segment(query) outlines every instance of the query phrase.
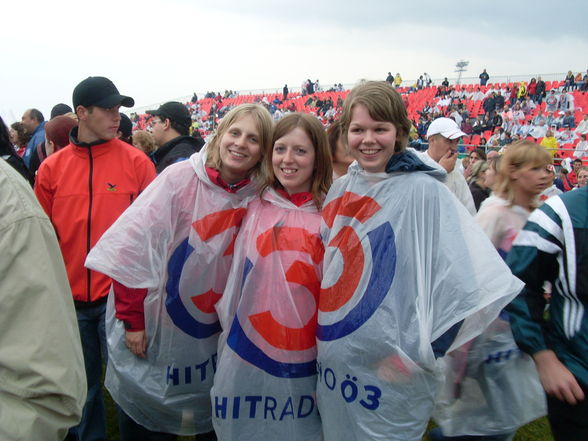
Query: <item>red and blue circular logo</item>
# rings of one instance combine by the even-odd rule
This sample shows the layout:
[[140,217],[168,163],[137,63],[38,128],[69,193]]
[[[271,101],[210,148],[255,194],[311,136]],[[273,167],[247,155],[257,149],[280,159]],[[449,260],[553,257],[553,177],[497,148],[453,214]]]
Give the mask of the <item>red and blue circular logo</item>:
[[[332,229],[336,216],[345,216],[360,222],[353,222],[357,227],[343,225],[327,246],[337,249],[342,259],[335,261],[342,266],[337,280],[329,286],[321,288],[319,308],[320,312],[317,330],[317,338],[322,341],[332,341],[348,335],[364,324],[374,313],[387,295],[394,278],[397,258],[394,232],[390,224],[386,222],[369,230],[370,220],[382,208],[375,200],[369,197],[347,192],[323,208],[323,221]],[[356,230],[366,228],[367,232],[358,234]],[[367,241],[359,238],[367,235]],[[369,268],[369,274],[365,274],[367,268]]]
[[317,269],[323,258],[324,248],[318,234],[313,234],[302,228],[282,226],[275,226],[258,236],[256,240],[256,256],[246,259],[243,271],[239,306],[227,339],[227,344],[243,359],[274,376],[284,378],[299,378],[316,374],[316,332],[318,297],[320,289],[320,275]]
[[[168,279],[166,285],[167,296],[165,301],[166,309],[173,323],[186,334],[198,339],[205,339],[220,332],[221,328],[215,308],[215,304],[223,294],[214,291],[212,282],[209,286],[203,286],[203,281],[207,280],[207,268],[199,268],[197,256],[187,237],[173,252],[168,263]],[[234,228],[239,227],[246,212],[244,208],[219,211],[206,216],[191,225],[202,242],[207,242],[214,238],[218,238],[220,234],[228,235],[228,246],[217,258],[224,259],[228,256],[232,256],[236,234]]]

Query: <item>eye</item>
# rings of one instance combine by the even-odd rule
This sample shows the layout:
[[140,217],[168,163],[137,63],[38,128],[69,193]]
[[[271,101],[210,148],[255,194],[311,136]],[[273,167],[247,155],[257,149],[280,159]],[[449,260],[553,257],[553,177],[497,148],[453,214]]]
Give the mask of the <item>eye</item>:
[[274,145],[274,152],[278,153],[282,153],[286,150],[284,146],[280,145],[276,145],[275,147]]
[[352,133],[361,133],[362,131],[362,129],[358,127],[354,127],[349,130]]
[[256,137],[250,137],[250,142],[254,143],[258,143],[258,138]]

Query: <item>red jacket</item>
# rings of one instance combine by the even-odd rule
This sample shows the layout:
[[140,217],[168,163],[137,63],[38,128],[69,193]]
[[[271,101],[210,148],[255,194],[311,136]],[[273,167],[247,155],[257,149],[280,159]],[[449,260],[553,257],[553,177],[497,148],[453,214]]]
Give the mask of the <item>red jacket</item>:
[[104,301],[109,291],[111,279],[104,275],[84,268],[85,257],[101,236],[155,177],[155,168],[150,159],[141,151],[117,139],[105,142],[79,145],[71,144],[47,158],[38,170],[35,187],[35,192],[43,208],[54,225],[66,266],[68,276],[76,306],[81,306],[90,302]]

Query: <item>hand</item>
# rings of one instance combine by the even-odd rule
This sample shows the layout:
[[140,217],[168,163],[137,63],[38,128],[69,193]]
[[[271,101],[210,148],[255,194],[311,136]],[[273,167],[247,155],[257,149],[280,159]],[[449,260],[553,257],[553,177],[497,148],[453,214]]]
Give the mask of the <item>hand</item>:
[[144,330],[140,331],[125,331],[125,341],[126,345],[131,352],[135,355],[141,358],[145,358],[146,354],[146,350],[147,342],[146,334]]
[[447,173],[451,173],[454,169],[456,164],[457,158],[458,157],[457,152],[453,151],[450,149],[440,158],[439,163],[447,172]]
[[543,350],[533,355],[537,368],[541,382],[546,393],[554,397],[563,402],[574,405],[585,398],[583,391],[573,374],[564,366],[553,351],[549,350]]

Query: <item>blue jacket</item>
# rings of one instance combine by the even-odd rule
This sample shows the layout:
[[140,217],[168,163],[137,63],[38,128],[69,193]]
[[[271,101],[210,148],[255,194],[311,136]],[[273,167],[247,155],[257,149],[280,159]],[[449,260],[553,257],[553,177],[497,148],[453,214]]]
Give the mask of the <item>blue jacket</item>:
[[30,161],[32,154],[36,148],[39,144],[45,141],[45,126],[46,122],[44,121],[38,125],[34,131],[30,140],[27,144],[25,152],[23,156],[23,159],[27,167],[30,167]]

